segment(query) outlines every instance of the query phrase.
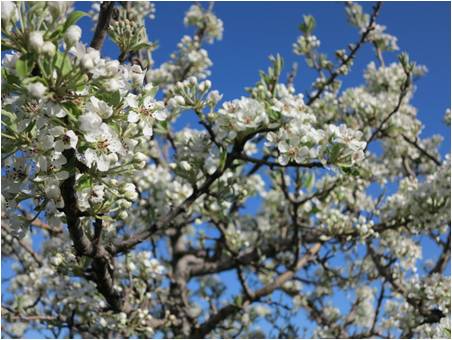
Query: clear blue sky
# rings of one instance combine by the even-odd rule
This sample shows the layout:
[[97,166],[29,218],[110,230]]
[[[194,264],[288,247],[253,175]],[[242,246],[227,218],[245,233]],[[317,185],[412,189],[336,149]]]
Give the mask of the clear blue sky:
[[[223,40],[206,47],[213,63],[211,80],[214,88],[224,94],[224,99],[229,100],[246,94],[244,88],[254,84],[258,79],[258,69],[267,69],[269,64],[268,55],[279,53],[285,58],[286,74],[292,62],[297,61],[300,67],[295,83],[296,89],[301,92],[307,91],[314,78],[314,73],[307,68],[303,60],[292,53],[292,46],[300,32],[297,28],[304,14],[313,14],[318,22],[315,33],[321,41],[321,50],[332,57],[336,49],[345,48],[347,44],[358,39],[358,32],[346,22],[343,3],[334,2],[220,2],[215,4],[215,12],[223,20],[225,29]],[[388,26],[388,32],[398,37],[398,43],[402,51],[407,51],[413,60],[426,66],[430,72],[417,82],[417,91],[412,103],[419,109],[419,117],[425,126],[423,137],[430,136],[436,133],[445,136],[441,149],[443,155],[450,150],[450,129],[442,123],[443,114],[450,105],[451,84],[450,43],[451,39],[450,2],[384,2],[378,23]],[[156,2],[156,19],[148,22],[147,29],[150,39],[159,41],[159,48],[154,52],[153,57],[157,65],[168,59],[182,35],[192,33],[183,24],[183,17],[192,2]],[[344,87],[362,84],[362,71],[373,57],[373,52],[369,46],[359,51],[352,73],[344,79]],[[88,43],[92,35],[90,18],[83,18],[79,23],[83,30],[83,40]],[[108,40],[104,47],[104,54],[114,58],[118,56],[118,50]],[[88,11],[92,2],[77,2],[75,8]],[[397,53],[386,54],[384,59],[388,62],[397,60]],[[9,268],[2,263],[2,275],[7,277],[11,275]],[[425,255],[437,257],[432,247]],[[363,4],[367,11],[371,9],[373,2]],[[33,332],[27,336],[35,337],[39,335]],[[341,296],[337,302],[343,301],[345,297]],[[300,322],[305,322],[305,318],[301,316]],[[196,122],[185,122],[194,126]],[[1,291],[5,292],[5,284]]]

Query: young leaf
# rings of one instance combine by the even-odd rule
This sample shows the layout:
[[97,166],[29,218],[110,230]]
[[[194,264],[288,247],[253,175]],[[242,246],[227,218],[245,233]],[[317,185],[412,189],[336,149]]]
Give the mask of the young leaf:
[[65,32],[70,26],[75,24],[81,17],[86,16],[88,14],[82,11],[73,11],[68,17],[63,27],[63,32]]

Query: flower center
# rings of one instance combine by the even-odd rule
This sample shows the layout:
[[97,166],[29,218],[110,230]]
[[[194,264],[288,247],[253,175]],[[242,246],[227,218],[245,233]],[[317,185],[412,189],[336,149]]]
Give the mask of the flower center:
[[106,139],[102,140],[101,140],[97,142],[97,148],[103,150],[105,150],[109,145],[109,141]]

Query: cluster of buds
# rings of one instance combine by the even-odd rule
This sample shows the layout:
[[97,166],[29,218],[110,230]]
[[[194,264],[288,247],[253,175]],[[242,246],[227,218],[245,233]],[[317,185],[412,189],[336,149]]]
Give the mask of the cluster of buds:
[[185,107],[202,107],[206,104],[211,107],[213,107],[218,103],[222,96],[216,91],[209,91],[212,85],[209,79],[199,82],[196,77],[192,76],[182,82],[177,82],[174,86],[170,88],[168,94],[171,97],[168,102],[169,106],[176,109],[182,109]]
[[120,17],[118,20],[114,20],[110,25],[108,31],[111,38],[118,46],[122,53],[131,52],[137,51],[143,48],[151,48],[154,46],[147,41],[146,33],[144,25],[140,22],[129,20],[129,19]]

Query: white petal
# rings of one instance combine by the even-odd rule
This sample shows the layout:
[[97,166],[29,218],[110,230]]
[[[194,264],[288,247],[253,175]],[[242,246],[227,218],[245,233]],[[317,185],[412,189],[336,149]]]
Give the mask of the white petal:
[[82,115],[79,117],[80,125],[80,129],[84,131],[91,131],[95,130],[101,125],[102,121],[101,117],[95,113],[90,112]]
[[139,116],[136,112],[132,111],[130,111],[128,115],[128,122],[135,123],[139,121]]
[[284,141],[280,141],[278,144],[278,149],[279,151],[284,153],[288,151],[289,147],[289,145]]
[[96,161],[97,157],[97,153],[92,149],[87,149],[84,153],[85,160],[85,164],[89,167],[91,167],[92,163]]
[[110,166],[110,160],[107,155],[101,154],[97,159],[97,166],[98,170],[103,172],[108,171],[108,170]]
[[278,162],[282,165],[284,166],[288,164],[289,160],[290,159],[286,156],[288,155],[280,155],[278,158]]
[[162,121],[166,120],[167,116],[167,112],[163,110],[159,110],[154,113],[154,117],[158,120]]
[[59,152],[63,152],[67,147],[65,143],[63,141],[59,140],[57,142],[56,140],[54,147],[55,151]]
[[137,96],[133,94],[128,94],[125,99],[126,102],[129,107],[136,108],[138,107],[138,103]]
[[151,137],[153,134],[153,132],[152,125],[148,124],[145,124],[143,128],[143,135],[147,137]]

